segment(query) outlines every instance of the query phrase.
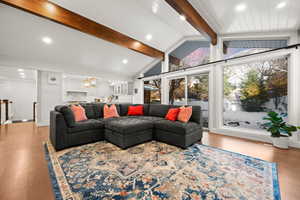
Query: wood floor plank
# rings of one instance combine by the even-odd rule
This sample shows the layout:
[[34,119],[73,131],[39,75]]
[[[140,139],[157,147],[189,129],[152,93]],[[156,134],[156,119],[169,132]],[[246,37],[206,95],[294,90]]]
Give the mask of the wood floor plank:
[[[53,200],[54,198],[42,144],[48,139],[49,133],[48,127],[42,127],[38,128],[31,122],[27,123],[21,123],[5,125],[0,126],[0,199],[11,200]],[[275,148],[267,144],[211,133],[205,133],[203,140],[204,144],[235,152],[255,157],[272,162],[278,163],[279,178],[282,200],[300,200],[300,195],[299,191],[300,185],[300,149],[295,149],[283,150]]]

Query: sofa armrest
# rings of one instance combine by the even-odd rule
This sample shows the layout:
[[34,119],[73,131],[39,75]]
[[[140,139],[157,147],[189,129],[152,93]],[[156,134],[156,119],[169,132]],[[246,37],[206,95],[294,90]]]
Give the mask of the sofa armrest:
[[68,129],[66,122],[63,115],[60,113],[55,111],[51,111],[50,114],[50,140],[55,149],[58,150],[63,149],[66,145],[67,147],[67,136],[66,136]]

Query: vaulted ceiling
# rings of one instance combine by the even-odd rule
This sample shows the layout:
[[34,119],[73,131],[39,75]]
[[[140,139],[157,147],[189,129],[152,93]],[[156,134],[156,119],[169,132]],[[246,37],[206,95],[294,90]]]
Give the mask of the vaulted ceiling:
[[[76,74],[91,75],[102,77],[130,78],[135,75],[155,59],[117,45],[83,33],[67,27],[42,18],[8,6],[0,3],[0,22],[1,26],[0,33],[0,66],[11,66],[25,68],[34,68],[59,71]],[[146,1],[132,0],[105,0],[99,1],[95,0],[83,1],[79,0],[69,1],[58,1],[54,0],[53,2],[63,7],[111,28],[160,50],[164,51],[186,35],[200,35],[193,27],[186,22],[179,19],[179,14],[177,13],[163,1],[160,1],[155,8],[157,12],[153,13],[153,4]],[[51,45],[47,45],[42,42],[42,38],[46,36],[52,38],[53,42]],[[146,34],[151,34],[153,39],[149,40],[146,39]],[[126,65],[122,62],[125,58],[128,62]]]
[[244,33],[259,32],[285,31],[290,30],[296,30],[300,29],[300,0],[243,0],[245,1],[237,0],[188,0],[208,22],[218,34]]
[[[76,74],[123,78],[130,78],[154,61],[155,59],[103,40],[36,16],[0,3],[0,66],[9,66],[59,71]],[[179,14],[163,0],[71,0],[50,0],[52,2],[81,15],[140,41],[161,51],[166,51],[183,37],[196,35],[201,36],[187,21],[181,20]],[[300,28],[300,1],[292,0],[284,0],[286,4],[281,8],[276,8],[283,0],[253,0],[249,1],[231,0],[208,0],[188,0],[199,13],[218,34],[241,33],[267,31],[296,30]],[[44,44],[41,39],[46,36],[52,38],[53,42],[51,45]],[[125,58],[129,62],[126,64],[122,63]],[[148,34],[152,36],[151,40],[147,39]]]

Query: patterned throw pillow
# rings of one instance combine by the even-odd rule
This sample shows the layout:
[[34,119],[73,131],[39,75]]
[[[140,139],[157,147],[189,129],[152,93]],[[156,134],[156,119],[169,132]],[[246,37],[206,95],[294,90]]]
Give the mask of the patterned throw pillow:
[[183,107],[185,106],[181,107],[180,106],[180,110],[179,113],[177,117],[177,120],[182,122],[187,123],[190,119],[192,115],[192,108],[191,106],[187,107]]
[[104,106],[104,116],[105,120],[107,118],[119,117],[119,115],[116,107],[115,104],[114,104],[109,107],[106,103]]
[[86,115],[85,110],[82,106],[78,105],[72,105],[71,108],[72,111],[76,122],[87,120],[87,119]]

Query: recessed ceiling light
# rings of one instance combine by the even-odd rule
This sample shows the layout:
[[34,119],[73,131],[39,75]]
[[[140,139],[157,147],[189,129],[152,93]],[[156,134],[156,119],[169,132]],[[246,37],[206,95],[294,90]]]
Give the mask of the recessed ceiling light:
[[52,43],[52,39],[49,37],[44,37],[43,36],[42,41],[47,44],[51,44]]
[[151,34],[147,34],[146,37],[146,38],[149,42],[152,38],[152,35]]
[[187,20],[185,19],[187,18],[183,15],[180,15],[180,19],[183,21]]
[[240,4],[238,4],[235,8],[236,11],[239,12],[245,11],[247,7],[246,4],[242,3]]
[[25,70],[23,69],[18,69],[18,72],[23,72]]
[[23,76],[26,75],[22,72],[18,74],[21,76]]
[[156,14],[158,11],[159,6],[157,2],[153,2],[152,7],[152,12]]
[[279,9],[283,8],[288,4],[284,1],[282,2],[281,2],[278,4],[277,4],[276,8]]
[[128,60],[127,59],[123,59],[122,63],[123,61],[123,64],[127,64],[128,62]]

